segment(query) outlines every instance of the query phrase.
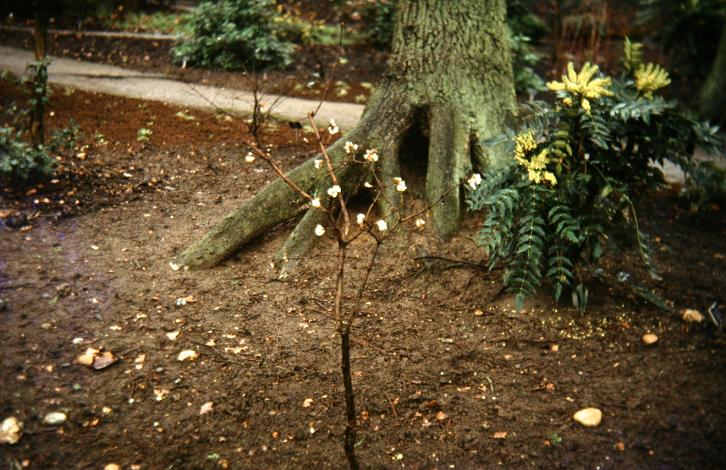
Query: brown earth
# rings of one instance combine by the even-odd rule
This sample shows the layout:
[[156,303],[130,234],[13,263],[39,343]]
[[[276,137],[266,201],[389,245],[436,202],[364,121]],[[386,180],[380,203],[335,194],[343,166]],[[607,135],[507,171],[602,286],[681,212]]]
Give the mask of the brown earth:
[[[24,228],[0,230],[0,378],[0,420],[13,415],[25,424],[18,445],[0,445],[0,462],[11,468],[100,468],[112,462],[126,468],[345,468],[342,444],[344,413],[338,344],[330,311],[335,261],[332,241],[324,240],[288,282],[274,281],[267,265],[292,224],[270,232],[220,268],[196,272],[174,272],[168,265],[174,254],[274,177],[263,163],[244,164],[244,125],[211,115],[128,99],[54,89],[50,127],[56,129],[73,117],[81,125],[84,149],[63,157],[57,183],[23,192],[7,188],[2,193],[3,214],[25,214]],[[436,242],[430,234],[399,233],[387,242],[353,331],[353,372],[360,422],[358,456],[370,468],[724,468],[726,457],[722,439],[726,427],[724,338],[708,325],[690,325],[639,300],[625,284],[591,285],[591,305],[585,314],[543,296],[528,303],[526,312],[514,313],[510,296],[499,294],[499,272],[489,273],[476,266],[483,256],[473,243],[479,218],[470,215],[460,236],[447,243]],[[705,308],[726,289],[726,219],[717,211],[702,219],[690,214],[674,195],[662,194],[639,209],[655,242],[664,281],[649,284],[633,253],[616,253],[607,272],[625,271],[679,308]],[[286,126],[274,126],[264,138],[283,167],[291,167],[309,156],[313,148]],[[74,361],[90,346],[110,351],[120,360],[104,370],[93,370]],[[369,244],[362,240],[352,245],[348,285],[357,286]],[[601,426],[586,429],[572,421],[572,413],[589,405],[604,410]],[[416,259],[419,244],[435,255],[474,264]],[[56,410],[69,417],[63,425],[43,425],[43,417]],[[178,362],[178,353],[191,348],[200,354],[196,361]],[[648,348],[639,339],[646,332],[655,332],[661,340]],[[3,106],[18,93],[4,84],[0,94]],[[140,127],[152,128],[150,143],[136,141]],[[200,415],[200,407],[212,401],[212,412]],[[97,131],[109,142],[100,146]],[[173,341],[165,333],[180,331]]]

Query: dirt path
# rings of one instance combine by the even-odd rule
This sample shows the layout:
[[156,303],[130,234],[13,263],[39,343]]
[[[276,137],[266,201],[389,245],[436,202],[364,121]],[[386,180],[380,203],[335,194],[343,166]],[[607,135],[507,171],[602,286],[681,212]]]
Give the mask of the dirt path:
[[[169,79],[160,74],[144,73],[102,64],[51,57],[52,62],[49,68],[49,78],[51,83],[72,87],[82,90],[140,99],[158,101],[174,105],[209,111],[221,108],[233,114],[242,115],[251,113],[254,101],[250,92],[193,84]],[[324,102],[317,114],[320,123],[326,123],[333,117],[342,129],[352,128],[358,122],[363,110],[363,105],[335,102]],[[269,95],[263,101],[269,105],[280,99],[273,109],[273,115],[281,119],[292,120],[302,120],[319,105],[317,101]],[[0,70],[6,70],[17,75],[23,74],[28,63],[33,60],[33,54],[25,50],[0,46]]]

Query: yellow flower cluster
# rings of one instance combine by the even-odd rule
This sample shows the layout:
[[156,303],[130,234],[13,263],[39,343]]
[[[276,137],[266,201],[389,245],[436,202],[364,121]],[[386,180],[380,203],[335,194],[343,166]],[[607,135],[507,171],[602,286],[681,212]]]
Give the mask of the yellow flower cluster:
[[546,170],[546,167],[549,162],[549,153],[548,149],[543,149],[536,155],[529,160],[527,158],[527,154],[536,149],[537,145],[531,130],[518,135],[514,137],[515,145],[514,156],[517,162],[522,166],[527,169],[529,180],[538,184],[543,181],[547,181],[553,185],[557,184],[557,180],[555,176],[552,172]]
[[[613,94],[608,88],[611,84],[611,80],[609,77],[601,78],[593,78],[599,70],[598,66],[588,62],[584,64],[581,71],[577,74],[571,61],[567,66],[567,74],[562,76],[562,82],[554,81],[547,83],[547,87],[553,91],[565,91],[581,97],[580,103],[583,109],[589,113],[591,108],[589,99],[598,99],[604,96],[609,96]],[[571,98],[567,97],[565,104],[569,107],[572,102]]]
[[647,99],[653,99],[653,92],[670,84],[671,82],[668,72],[657,64],[650,63],[646,65],[641,64],[635,73],[635,82],[637,90],[643,94]]

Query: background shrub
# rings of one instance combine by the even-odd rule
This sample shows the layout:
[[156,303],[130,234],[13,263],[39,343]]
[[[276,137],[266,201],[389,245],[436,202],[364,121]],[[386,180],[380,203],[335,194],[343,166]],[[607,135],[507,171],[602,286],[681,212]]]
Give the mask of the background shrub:
[[189,21],[190,34],[171,50],[175,63],[229,70],[260,70],[270,68],[283,68],[290,64],[294,49],[294,45],[282,39],[281,16],[276,9],[274,0],[221,0],[216,2],[206,1],[200,4],[194,11]]

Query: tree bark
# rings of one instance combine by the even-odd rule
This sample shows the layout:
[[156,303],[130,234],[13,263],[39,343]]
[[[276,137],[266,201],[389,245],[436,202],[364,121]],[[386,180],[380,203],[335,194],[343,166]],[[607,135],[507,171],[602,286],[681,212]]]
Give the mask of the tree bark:
[[[448,237],[457,230],[461,211],[461,191],[450,191],[472,171],[472,153],[482,152],[471,144],[500,133],[507,116],[515,110],[514,82],[506,33],[506,6],[504,0],[401,0],[396,18],[392,51],[387,71],[370,100],[358,126],[328,149],[332,159],[340,163],[346,158],[342,142],[352,141],[364,148],[378,148],[381,158],[377,171],[384,184],[401,175],[401,156],[410,153],[411,135],[414,130],[415,116],[424,116],[423,133],[428,135],[429,146],[426,152],[418,152],[427,160],[413,163],[426,166],[426,193],[429,204],[436,202],[431,211],[432,225],[439,236]],[[192,268],[213,266],[232,254],[254,237],[298,213],[305,202],[281,181],[275,181],[216,226],[200,241],[192,245],[177,257],[176,264]],[[311,247],[316,238],[311,233],[316,224],[321,222],[320,211],[308,211],[277,255],[278,267],[284,272]],[[316,193],[323,201],[328,181],[313,171],[311,161],[290,172],[290,177],[306,191]],[[343,183],[346,195],[352,194],[365,178],[347,166],[337,175]],[[399,199],[392,188],[379,203],[380,216],[386,216]],[[413,144],[426,141],[423,134]],[[497,164],[491,158],[485,164]]]
[[726,122],[726,23],[722,28],[721,36],[716,57],[709,74],[701,90],[699,100],[700,111],[707,117],[715,122],[720,123]]

